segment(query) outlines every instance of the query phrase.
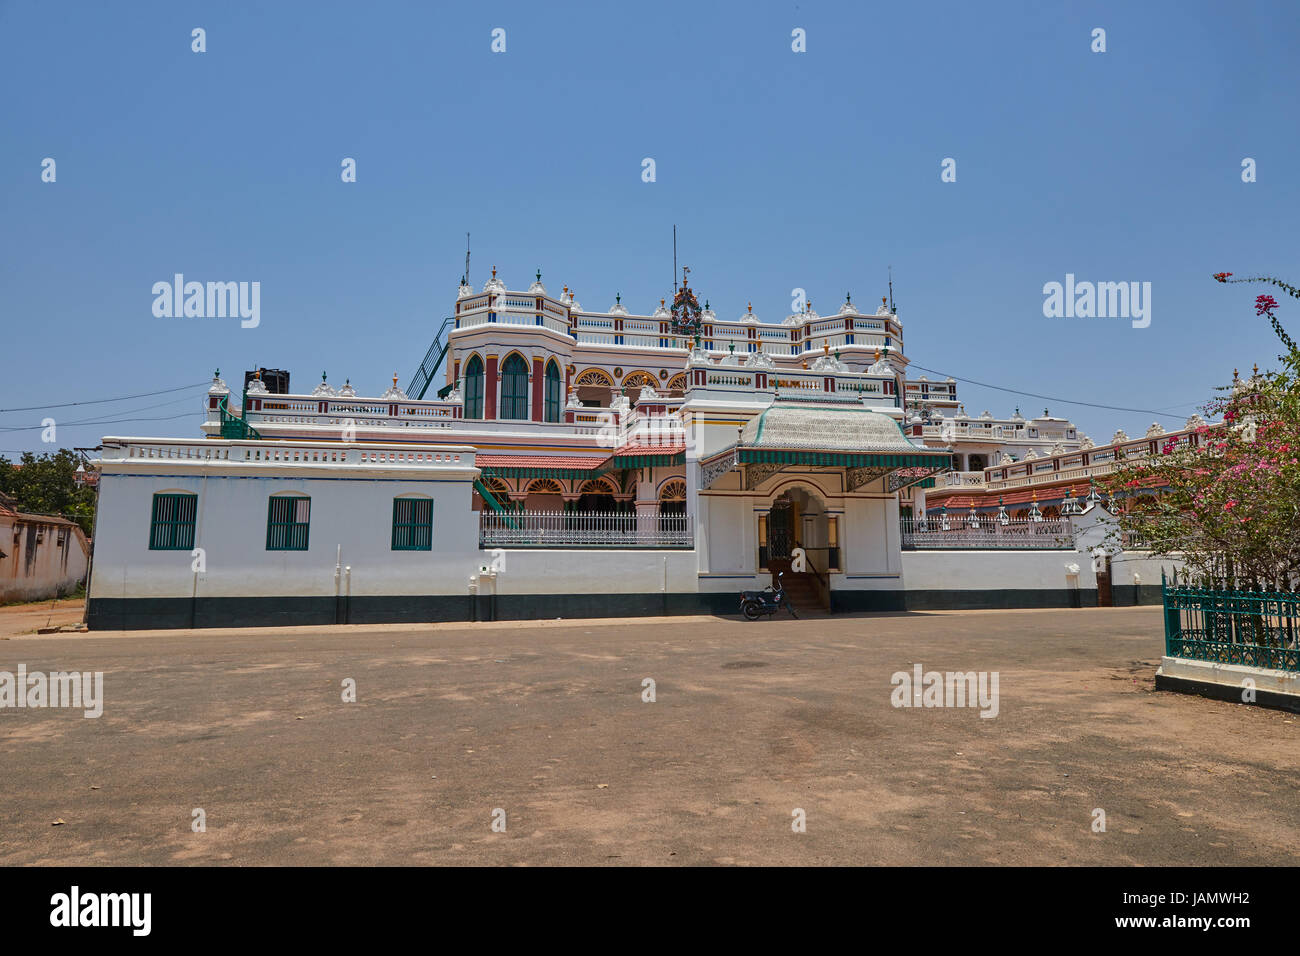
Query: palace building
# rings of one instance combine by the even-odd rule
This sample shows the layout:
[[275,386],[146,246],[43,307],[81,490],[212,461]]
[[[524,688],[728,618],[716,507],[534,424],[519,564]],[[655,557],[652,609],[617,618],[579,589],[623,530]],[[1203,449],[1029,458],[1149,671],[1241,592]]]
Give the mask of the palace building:
[[[848,295],[826,316],[807,307],[776,322],[762,321],[750,307],[733,319],[719,319],[684,279],[650,314],[632,314],[618,296],[605,312],[585,310],[570,287],[553,296],[538,275],[525,291],[511,291],[495,271],[480,292],[461,282],[453,308],[405,391],[393,382],[373,398],[323,378],[308,392],[291,392],[286,371],[249,374],[238,397],[216,373],[207,394],[202,438],[104,438],[88,617],[91,627],[145,627],[735,611],[738,590],[763,586],[781,572],[799,603],[832,611],[944,606],[954,588],[938,585],[932,568],[906,569],[928,513],[946,510],[954,490],[972,500],[1032,461],[1063,461],[1090,444],[1068,420],[1051,417],[969,418],[957,398],[956,383],[909,377],[902,323],[885,298],[873,312],[861,312]],[[989,597],[978,574],[955,606],[1076,603],[1089,582],[1059,576]],[[988,538],[1008,562],[1073,548],[1051,524]]]

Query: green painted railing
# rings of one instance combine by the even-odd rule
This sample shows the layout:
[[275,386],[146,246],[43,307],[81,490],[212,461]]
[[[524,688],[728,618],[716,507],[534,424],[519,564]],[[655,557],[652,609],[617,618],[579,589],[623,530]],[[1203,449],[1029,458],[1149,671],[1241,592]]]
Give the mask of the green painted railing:
[[1226,589],[1166,582],[1162,579],[1166,650],[1168,656],[1219,663],[1252,666],[1300,673],[1300,593]]
[[[235,416],[228,411],[228,396],[223,396],[220,400],[218,406],[220,414],[220,437],[224,439],[251,439],[262,440],[260,434],[241,417]],[[246,396],[243,404],[248,405]]]

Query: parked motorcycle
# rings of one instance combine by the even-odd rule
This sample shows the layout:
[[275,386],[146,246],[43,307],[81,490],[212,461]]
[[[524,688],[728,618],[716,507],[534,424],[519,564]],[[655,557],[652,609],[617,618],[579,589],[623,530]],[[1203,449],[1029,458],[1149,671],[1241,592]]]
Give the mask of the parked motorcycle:
[[782,607],[788,610],[793,618],[799,617],[789,602],[782,582],[783,572],[777,574],[777,588],[768,587],[761,591],[741,591],[740,611],[747,620],[756,620],[765,615],[773,615]]

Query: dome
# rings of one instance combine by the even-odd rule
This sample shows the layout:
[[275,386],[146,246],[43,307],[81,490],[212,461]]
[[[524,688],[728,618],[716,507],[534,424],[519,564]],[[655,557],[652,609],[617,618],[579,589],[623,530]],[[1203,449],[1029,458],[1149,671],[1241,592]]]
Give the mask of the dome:
[[496,268],[493,266],[491,278],[484,285],[483,292],[488,293],[503,293],[507,291],[504,282],[497,278],[496,273]]
[[739,317],[738,321],[742,323],[757,323],[761,320],[752,313],[752,303],[749,303],[747,307],[747,312],[743,314]]
[[835,452],[872,452],[914,454],[929,451],[912,443],[904,436],[898,423],[889,416],[861,407],[841,407],[777,401],[743,427],[740,443],[751,448],[812,449]]

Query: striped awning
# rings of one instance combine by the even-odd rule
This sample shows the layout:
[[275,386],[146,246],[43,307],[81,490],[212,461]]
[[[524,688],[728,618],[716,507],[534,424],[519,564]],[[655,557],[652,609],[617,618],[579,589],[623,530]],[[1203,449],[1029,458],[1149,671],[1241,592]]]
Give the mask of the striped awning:
[[783,449],[742,447],[737,449],[740,464],[767,463],[856,468],[951,468],[953,455],[943,451],[919,451],[904,453],[889,453],[822,451],[806,449]]
[[478,454],[475,462],[486,476],[521,478],[581,479],[595,477],[601,467],[607,460],[607,456],[513,455]]
[[685,464],[685,445],[681,443],[664,445],[644,444],[627,445],[617,450],[599,469],[600,473],[619,470],[681,465]]

